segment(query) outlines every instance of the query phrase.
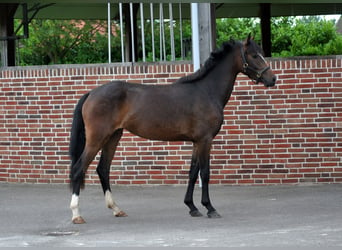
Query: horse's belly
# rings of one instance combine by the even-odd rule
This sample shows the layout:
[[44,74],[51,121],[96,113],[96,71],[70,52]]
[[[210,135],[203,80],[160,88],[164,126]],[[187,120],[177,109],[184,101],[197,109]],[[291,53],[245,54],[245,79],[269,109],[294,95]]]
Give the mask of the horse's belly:
[[135,121],[134,123],[130,122],[126,124],[125,129],[132,133],[136,135],[144,138],[153,140],[172,141],[187,141],[192,140],[191,128],[185,124],[177,123],[177,124],[171,121],[157,121],[153,119],[144,119],[144,121],[140,120],[141,121]]

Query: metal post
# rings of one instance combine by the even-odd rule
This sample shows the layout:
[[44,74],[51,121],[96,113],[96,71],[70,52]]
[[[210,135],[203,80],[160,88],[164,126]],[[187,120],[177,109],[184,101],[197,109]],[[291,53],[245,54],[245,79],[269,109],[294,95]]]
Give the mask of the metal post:
[[181,55],[181,59],[184,60],[183,42],[183,38],[182,25],[182,10],[181,3],[179,3],[179,25],[180,35],[180,39]]
[[120,24],[120,30],[121,46],[121,52],[122,62],[126,61],[125,60],[125,57],[124,53],[125,55],[124,46],[124,37],[123,20],[123,16],[122,3],[119,3],[119,8]]
[[153,3],[150,3],[150,7],[151,21],[151,25],[152,41],[152,51],[153,63],[155,60],[155,48],[154,33],[154,24],[153,9]]
[[113,62],[111,60],[111,12],[110,8],[111,10],[111,5],[109,1],[108,0],[107,9],[108,20],[107,18],[108,26],[108,63],[109,63]]
[[164,60],[163,59],[163,42],[164,30],[163,32],[164,26],[163,9],[163,5],[164,4],[160,3],[159,8],[159,14],[160,30],[159,29],[160,37],[160,61]]
[[191,18],[192,38],[192,54],[194,69],[194,71],[198,70],[200,67],[200,57],[199,38],[199,28],[198,7],[198,3],[191,3]]
[[134,39],[135,41],[134,34],[134,27],[133,12],[133,3],[128,4],[130,5],[130,12],[131,26],[132,42],[131,40],[132,52],[132,62],[135,62],[135,50]]
[[162,45],[163,49],[163,57],[165,62],[166,60],[166,45],[165,32],[165,28],[164,23],[165,25],[164,18],[164,10],[162,6],[162,37],[163,47]]
[[175,61],[175,50],[174,37],[173,16],[172,3],[169,3],[169,14],[170,30],[170,37],[171,53],[171,60],[174,61]]
[[141,26],[141,30],[142,46],[143,62],[145,62],[146,61],[145,46],[144,26],[144,22],[143,7],[143,3],[140,3],[140,14]]

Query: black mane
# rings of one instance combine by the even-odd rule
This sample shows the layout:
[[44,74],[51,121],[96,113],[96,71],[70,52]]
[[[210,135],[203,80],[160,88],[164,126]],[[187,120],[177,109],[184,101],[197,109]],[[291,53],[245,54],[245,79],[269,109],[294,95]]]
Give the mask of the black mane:
[[210,57],[207,59],[202,67],[192,74],[187,76],[182,77],[174,83],[191,83],[195,81],[199,80],[205,77],[211,70],[213,68],[230,52],[232,51],[233,47],[236,43],[233,39],[231,41],[223,43],[220,49],[214,50],[216,51],[211,52]]

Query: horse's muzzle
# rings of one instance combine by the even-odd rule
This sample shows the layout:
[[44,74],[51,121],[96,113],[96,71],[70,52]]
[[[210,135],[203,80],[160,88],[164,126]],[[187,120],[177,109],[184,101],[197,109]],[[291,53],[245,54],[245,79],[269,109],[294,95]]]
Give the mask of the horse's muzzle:
[[269,79],[260,79],[259,83],[260,82],[261,82],[263,83],[265,87],[271,87],[275,86],[277,79],[277,77],[275,76],[273,76],[272,79],[268,80]]

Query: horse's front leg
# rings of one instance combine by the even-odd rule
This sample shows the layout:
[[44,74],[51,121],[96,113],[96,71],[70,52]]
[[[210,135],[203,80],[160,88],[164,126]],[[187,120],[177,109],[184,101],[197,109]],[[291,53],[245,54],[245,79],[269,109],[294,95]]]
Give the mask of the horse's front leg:
[[209,162],[208,160],[208,164],[202,165],[200,174],[202,181],[202,199],[201,201],[202,205],[206,207],[208,211],[207,216],[210,218],[221,218],[221,216],[212,205],[210,200],[209,193],[209,189],[210,171]]
[[218,213],[217,213],[216,209],[212,206],[209,195],[209,191],[210,169],[210,157],[211,141],[209,142],[204,142],[199,145],[199,161],[200,175],[202,182],[202,197],[201,204],[207,208],[208,212],[207,214],[209,218],[221,218],[220,214]]
[[194,152],[192,158],[189,174],[189,181],[187,191],[185,196],[184,203],[189,207],[190,211],[191,212],[189,212],[192,217],[199,217],[203,216],[199,211],[197,207],[194,205],[193,198],[193,194],[196,181],[198,177],[199,170],[199,166],[197,163],[197,157],[195,154],[196,147],[195,149],[194,147]]

